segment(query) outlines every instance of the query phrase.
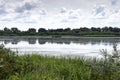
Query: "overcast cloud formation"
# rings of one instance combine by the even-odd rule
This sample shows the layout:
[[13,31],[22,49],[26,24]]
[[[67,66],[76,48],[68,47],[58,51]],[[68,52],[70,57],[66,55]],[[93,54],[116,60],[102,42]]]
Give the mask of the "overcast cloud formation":
[[69,27],[71,28],[88,27],[100,27],[109,26],[120,27],[120,0],[0,0],[0,27],[1,29],[5,27],[11,28],[12,27],[18,27],[18,28],[23,30],[33,27],[37,29],[41,27],[46,28],[65,28]]

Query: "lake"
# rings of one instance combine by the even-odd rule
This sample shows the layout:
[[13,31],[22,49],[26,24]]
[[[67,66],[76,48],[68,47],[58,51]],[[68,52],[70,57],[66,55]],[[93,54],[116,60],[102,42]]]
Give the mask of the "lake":
[[6,37],[2,36],[1,38],[0,36],[0,44],[4,44],[6,48],[10,48],[11,50],[19,52],[17,53],[20,54],[30,54],[35,53],[43,55],[56,56],[73,56],[77,57],[82,56],[86,56],[90,57],[88,56],[95,57],[100,57],[100,50],[103,49],[107,49],[109,53],[110,52],[111,52],[113,48],[113,43],[116,43],[119,50],[120,42],[120,38],[110,37],[106,38],[101,37],[97,38],[99,37],[81,37],[83,38],[77,37],[71,37],[73,38],[69,37],[58,38],[42,37],[18,37],[20,36],[16,37]]

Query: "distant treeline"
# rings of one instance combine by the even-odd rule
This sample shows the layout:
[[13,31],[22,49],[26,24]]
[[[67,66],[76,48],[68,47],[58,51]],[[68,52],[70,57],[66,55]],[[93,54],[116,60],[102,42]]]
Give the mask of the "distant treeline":
[[62,35],[60,36],[65,35],[80,36],[120,36],[120,28],[116,27],[102,27],[104,28],[97,27],[99,28],[93,27],[89,28],[85,27],[76,28],[76,29],[67,28],[63,29],[63,28],[54,29],[50,29],[40,28],[37,30],[34,28],[29,28],[28,30],[24,31],[19,30],[18,28],[14,27],[10,29],[5,27],[3,30],[0,30],[0,36],[22,36],[35,35],[40,36],[55,35]]

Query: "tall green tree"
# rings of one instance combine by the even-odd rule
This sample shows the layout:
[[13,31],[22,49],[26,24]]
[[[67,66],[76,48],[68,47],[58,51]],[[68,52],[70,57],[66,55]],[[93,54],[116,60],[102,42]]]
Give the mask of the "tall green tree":
[[39,28],[38,31],[39,33],[43,33],[48,31],[44,28]]
[[30,33],[36,33],[36,29],[34,28],[29,28],[28,31]]

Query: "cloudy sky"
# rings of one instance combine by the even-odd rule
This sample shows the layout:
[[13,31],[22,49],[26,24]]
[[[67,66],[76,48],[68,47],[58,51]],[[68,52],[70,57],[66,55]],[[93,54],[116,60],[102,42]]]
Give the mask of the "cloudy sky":
[[0,0],[0,29],[4,28],[5,27],[11,28],[12,27],[17,27],[22,30],[24,30],[32,27],[37,29],[41,27],[44,28],[48,29],[49,28],[65,28],[70,27],[70,28],[89,27],[98,27],[111,26],[120,27],[120,0]]

